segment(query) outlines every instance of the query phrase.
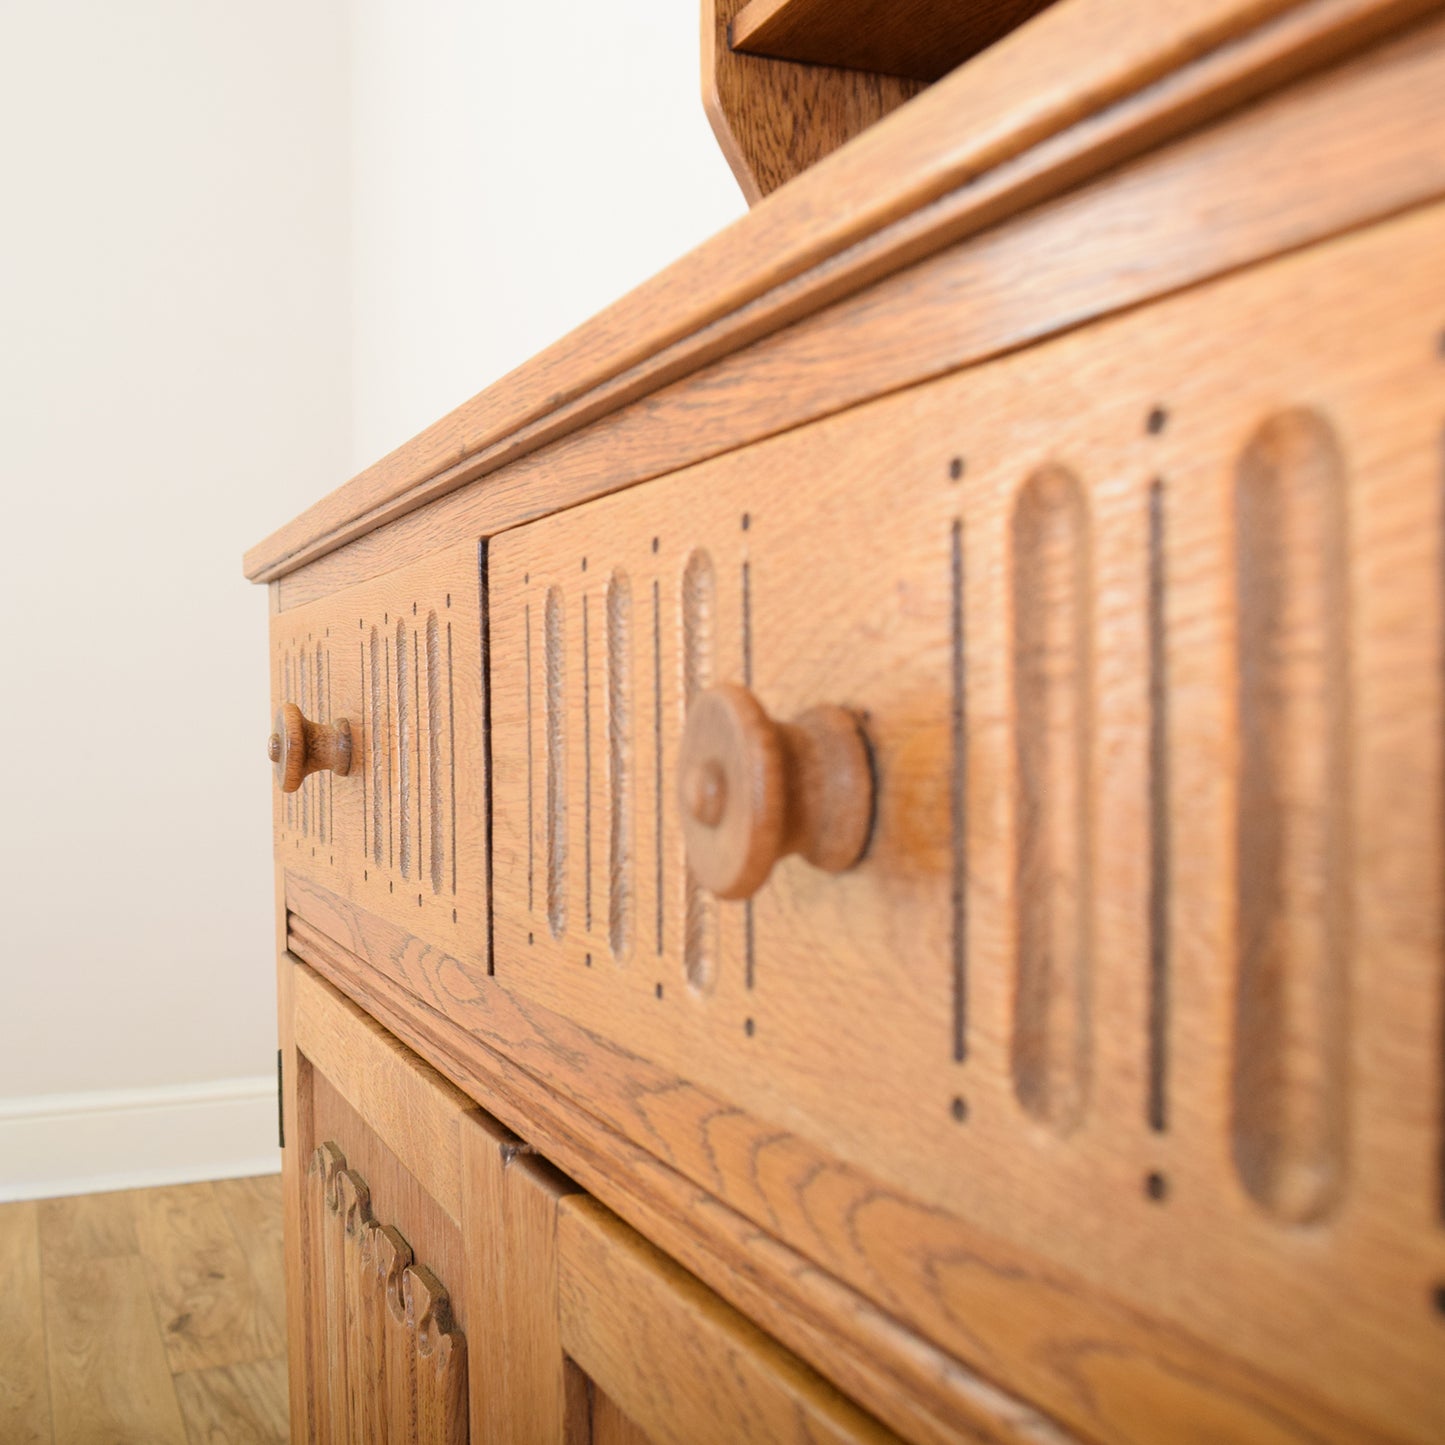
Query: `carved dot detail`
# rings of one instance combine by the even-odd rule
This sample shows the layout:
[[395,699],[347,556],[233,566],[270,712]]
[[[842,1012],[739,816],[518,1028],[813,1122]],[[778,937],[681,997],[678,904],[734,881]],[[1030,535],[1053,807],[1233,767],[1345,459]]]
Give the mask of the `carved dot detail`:
[[1445,1284],[1437,1284],[1433,1291],[1433,1302],[1436,1312],[1445,1318]]
[[745,1032],[748,1037],[753,1037],[755,1033],[755,1020],[750,1017],[745,1020],[744,1027]]
[[663,984],[659,981],[655,986],[655,997],[660,1000],[663,996]]
[[968,1114],[968,1107],[966,1101],[960,1096],[956,1096],[951,1103],[951,1113],[954,1120],[961,1123],[967,1120]]
[[950,480],[957,481],[963,477],[966,467],[965,459],[961,456],[956,456],[950,460],[949,469]]
[[1156,1202],[1161,1202],[1166,1199],[1168,1192],[1168,1186],[1166,1177],[1158,1171],[1151,1171],[1146,1177],[1144,1186],[1147,1197]]
[[1151,435],[1158,435],[1163,431],[1167,423],[1168,415],[1164,408],[1157,406],[1150,410],[1146,423],[1147,432]]

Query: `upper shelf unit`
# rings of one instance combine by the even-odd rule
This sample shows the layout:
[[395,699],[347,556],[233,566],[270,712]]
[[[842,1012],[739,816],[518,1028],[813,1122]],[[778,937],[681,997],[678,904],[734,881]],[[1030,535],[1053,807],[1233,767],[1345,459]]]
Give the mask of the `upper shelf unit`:
[[733,50],[776,59],[859,70],[928,83],[938,79],[1052,4],[1051,0],[848,0],[749,0],[732,22],[731,42]]

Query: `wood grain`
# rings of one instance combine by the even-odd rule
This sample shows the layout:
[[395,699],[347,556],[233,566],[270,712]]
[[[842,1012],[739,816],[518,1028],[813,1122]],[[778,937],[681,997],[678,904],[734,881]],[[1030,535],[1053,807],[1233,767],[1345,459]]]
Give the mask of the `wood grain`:
[[282,1180],[279,1174],[215,1181],[213,1191],[245,1258],[248,1270],[263,1305],[271,1314],[279,1338],[286,1335],[286,1302]]
[[125,1190],[42,1200],[38,1204],[42,1257],[47,1269],[85,1260],[135,1255],[139,1248],[133,1212],[128,1206],[130,1196]]
[[557,1229],[558,1286],[562,1346],[567,1354],[655,1445],[727,1445],[733,1441],[802,1442],[884,1442],[897,1439],[864,1415],[595,1202],[576,1195],[559,1202]]
[[[364,963],[292,915],[291,949],[427,1057],[510,1128],[525,1128],[540,1151],[746,1314],[909,1439],[936,1443],[968,1440],[1056,1445],[1071,1438],[1037,1410],[982,1379],[965,1364],[883,1314],[861,1294],[770,1236],[734,1206],[784,1227],[790,1219],[812,1234],[811,1212],[792,1193],[792,1181],[828,1175],[829,1162],[788,1136],[617,1049],[598,1062],[597,1040],[542,1007],[518,1003],[492,980],[465,996],[428,994],[421,1008],[411,986],[393,981],[409,978],[417,946],[403,934],[304,884],[292,896],[366,959]],[[917,1236],[921,1269],[932,1277],[937,1257],[964,1254],[995,1270],[1013,1312],[1038,1304],[1032,1322],[1047,1371],[1071,1358],[1071,1329],[1086,1356],[1103,1329],[1116,1356],[1150,1358],[1164,1350],[1176,1371],[1202,1380],[1225,1401],[1248,1401],[1261,1383],[1232,1373],[1197,1345],[1122,1317],[1102,1326],[1097,1298],[1090,1301],[1091,1322],[1081,1323],[1079,1284],[1053,1273],[1037,1300],[1024,1285],[1032,1279],[1026,1258],[1000,1255],[996,1243],[946,1229],[928,1212],[908,1214],[902,1228]],[[790,1163],[783,1171],[746,1166],[730,1178],[724,1164],[755,1147],[763,1151],[786,1149]],[[829,1263],[867,1287],[877,1281],[865,1257],[843,1258],[834,1247]],[[1105,1431],[1115,1418],[1112,1398],[1092,1393],[1078,1406]],[[860,1200],[880,1197],[878,1181],[833,1168]],[[708,1121],[727,1118],[739,1137],[721,1153]],[[1275,1397],[1270,1410],[1320,1421],[1302,1402]],[[641,1128],[669,1154],[671,1165],[628,1140]],[[1118,1388],[1131,1401],[1139,1382],[1124,1369]],[[902,1281],[893,1276],[885,1292],[896,1307]],[[992,1318],[998,1299],[988,1294],[978,1304]],[[698,1188],[687,1174],[708,1178],[709,1188]],[[1011,1311],[1012,1327],[1029,1327]]]
[[286,1445],[291,1438],[288,1428],[286,1360],[279,1359],[193,1370],[176,1377],[175,1389],[191,1445]]
[[963,5],[950,0],[797,0],[749,0],[734,18],[731,35],[732,47],[747,53],[818,65],[839,66],[924,81],[936,81],[1044,9],[1055,0],[973,0]]
[[0,1439],[11,1445],[51,1445],[51,1407],[47,1380],[38,1204],[30,1201],[0,1205],[0,1280],[5,1281],[0,1297]]
[[701,0],[703,107],[721,149],[750,206],[803,172],[919,92],[922,82],[856,70],[846,71],[735,50],[730,42],[731,29],[746,0]]
[[137,1240],[144,1260],[171,1369],[175,1372],[275,1358],[283,1352],[284,1342],[271,1307],[254,1280],[210,1183],[136,1191],[132,1196]]
[[294,979],[295,1036],[298,1046],[379,1137],[418,1183],[454,1221],[461,1213],[459,1121],[476,1107],[463,1095],[449,1086],[361,1011],[304,971]]
[[[451,544],[457,535],[494,533],[588,498],[672,471],[891,391],[988,358],[1431,199],[1445,191],[1445,164],[1432,136],[1445,122],[1445,36],[1434,26],[1298,85],[1127,165],[1121,149],[1109,176],[983,230],[965,218],[1038,181],[1036,172],[1009,167],[961,192],[950,247],[885,277],[864,246],[813,274],[834,304],[814,303],[802,282],[779,301],[778,325],[701,362],[695,373],[479,480],[424,499],[432,504],[379,528],[282,580],[282,607],[292,608]],[[1312,10],[1298,13],[1293,44],[1274,30],[1223,53],[1217,64],[1271,76],[1297,48],[1342,38]],[[1138,100],[1193,123],[1200,102],[1184,70]],[[1044,149],[1019,162],[1070,169],[1077,159]],[[1128,133],[1123,116],[1110,111],[1096,123]],[[848,300],[855,270],[873,289]],[[943,202],[927,211],[928,225],[942,224]],[[1336,183],[1322,188],[1315,179],[1326,172]]]
[[[282,1077],[281,1110],[283,1133],[289,1145],[281,1150],[282,1218],[285,1256],[286,1308],[285,1331],[289,1402],[289,1429],[292,1440],[309,1440],[322,1407],[315,1394],[314,1347],[310,1322],[319,1307],[311,1265],[319,1242],[308,1183],[311,1156],[317,1142],[313,1106],[313,1069],[295,1045],[293,985],[295,968],[286,952],[284,931],[277,948],[276,982],[278,1006],[278,1038]],[[278,909],[284,913],[284,875],[278,865],[275,870]]]
[[482,672],[481,546],[462,533],[436,554],[308,606],[271,617],[273,703],[309,704],[325,721],[349,720],[356,763],[346,777],[313,773],[296,793],[273,795],[273,837],[276,853],[292,869],[306,869],[411,929],[485,961],[489,946],[486,814],[467,800],[486,795],[486,719]]
[[105,1441],[107,1445],[187,1445],[187,1433],[172,1384],[166,1345],[158,1331],[144,1262],[135,1254],[81,1260],[71,1266],[48,1262],[45,1274],[45,1312],[49,1381],[55,1440],[69,1442]]
[[[1077,0],[1050,10],[816,166],[780,199],[771,202],[298,517],[246,555],[245,572],[254,580],[269,580],[678,379],[704,364],[1016,211],[1346,53],[1434,8],[1432,0],[1220,0],[1168,8],[1116,0]],[[954,191],[962,216],[925,208]],[[794,285],[813,271],[818,286]]]
[[558,1200],[577,1189],[493,1120],[478,1113],[462,1129],[467,1214],[465,1229],[469,1240],[467,1288],[482,1319],[506,1322],[504,1331],[492,1330],[470,1354],[473,1377],[471,1436],[490,1445],[586,1444],[577,1438],[586,1405],[567,1370],[557,1312],[556,1216]]
[[[864,1171],[903,1195],[1076,1275],[1129,1309],[1204,1338],[1366,1427],[1426,1440],[1441,1429],[1437,1316],[1425,1306],[1441,1264],[1434,1108],[1439,1009],[1438,658],[1440,330],[1445,212],[1437,206],[504,535],[491,545],[496,979],[521,998]],[[686,700],[686,572],[704,547],[716,578],[713,666],[721,679],[744,677],[774,715],[838,700],[864,716],[880,786],[874,839],[860,867],[833,878],[784,862],[753,905],[718,915],[715,984],[690,989],[687,883],[672,790]],[[612,962],[598,908],[587,928],[585,870],[573,870],[560,938],[527,903],[530,804],[523,755],[546,750],[527,693],[525,610],[557,587],[565,602],[570,853],[586,855],[588,771],[577,740],[602,727],[576,621],[617,569],[658,606],[633,707],[651,723],[635,736],[638,915],[660,926],[629,958]],[[1302,462],[1276,524],[1250,441],[1302,407],[1325,419],[1343,463]],[[1167,959],[1170,1128],[1151,1127],[1145,1074],[1153,951]],[[969,1352],[951,1270],[930,1334],[996,1379],[1009,1364]],[[773,1205],[752,1217],[823,1263],[839,1259],[838,1224],[790,1236]],[[1156,489],[1163,509],[1162,612],[1150,613],[1149,526]],[[858,1287],[920,1325],[892,1270]],[[725,1194],[743,1164],[709,1159],[692,1178]],[[1235,514],[1264,536],[1268,566],[1238,555]],[[1297,1173],[1327,1184],[1273,1183],[1260,1137]],[[882,1211],[846,1228],[894,1254]],[[642,1147],[658,1148],[658,1112],[622,1124]],[[592,857],[611,827],[600,789],[591,797]],[[1313,919],[1326,896],[1342,922],[1327,947]],[[1352,1308],[1323,1336],[1309,1322],[1345,1297]],[[1164,772],[1147,770],[1160,697]],[[1177,862],[1168,878],[1150,873],[1161,840]],[[940,779],[964,778],[966,817]],[[961,1008],[971,1020],[961,1055],[952,1025]],[[1311,468],[1337,478],[1318,504]],[[966,708],[963,749],[952,756],[957,708]],[[1250,889],[1266,890],[1261,940]],[[1164,668],[1151,699],[1150,647]],[[1165,899],[1150,935],[1151,888]]]

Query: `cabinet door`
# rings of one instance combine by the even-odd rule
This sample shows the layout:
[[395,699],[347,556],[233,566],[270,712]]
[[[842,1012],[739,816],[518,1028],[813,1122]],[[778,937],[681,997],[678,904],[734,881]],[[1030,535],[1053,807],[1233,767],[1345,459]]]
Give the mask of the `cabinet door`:
[[577,1422],[572,1438],[600,1445],[728,1445],[745,1441],[774,1442],[778,1445],[893,1441],[894,1437],[597,1202],[579,1194],[560,1200],[557,1224],[558,1329],[568,1375],[569,1401]]
[[283,1016],[288,1022],[285,1179],[292,1438],[336,1445],[464,1445],[468,1438],[468,1307],[463,1260],[459,1127],[475,1108],[374,1022],[303,966],[285,964]]

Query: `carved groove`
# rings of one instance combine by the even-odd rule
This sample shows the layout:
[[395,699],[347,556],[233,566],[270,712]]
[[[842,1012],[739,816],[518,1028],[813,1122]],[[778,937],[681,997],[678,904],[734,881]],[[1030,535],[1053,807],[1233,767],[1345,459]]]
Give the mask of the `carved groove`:
[[400,867],[403,878],[410,879],[412,870],[412,825],[415,806],[415,782],[411,761],[413,719],[410,699],[408,653],[410,638],[405,625],[399,621],[396,628],[397,718],[399,777],[399,839]]
[[1168,1126],[1169,965],[1168,910],[1171,869],[1169,813],[1168,689],[1165,609],[1164,506],[1162,482],[1155,480],[1149,489],[1148,514],[1149,783],[1150,873],[1149,880],[1149,982],[1146,1116],[1151,1129],[1162,1133]]
[[535,888],[534,725],[531,611],[529,602],[524,608],[525,626],[524,644],[525,658],[526,731],[527,823],[528,857],[528,913],[533,912],[535,904]]
[[1075,1129],[1085,1114],[1090,1070],[1091,876],[1092,804],[1090,778],[1092,715],[1090,637],[1089,523],[1085,498],[1075,477],[1060,468],[1049,468],[1032,476],[1019,495],[1013,520],[1014,671],[1017,715],[1017,868],[1016,881],[1018,954],[1013,1045],[1015,1094],[1028,1113],[1061,1134]]
[[[297,702],[303,715],[312,716],[314,711],[308,693],[308,670],[306,653],[304,647],[300,649],[297,661],[298,697]],[[306,779],[299,790],[300,828],[301,834],[310,836],[310,803],[311,789],[309,785],[310,780]]]
[[565,673],[563,600],[560,590],[554,585],[547,594],[544,623],[547,803],[546,814],[547,907],[549,926],[554,938],[559,938],[565,933],[567,918],[566,895],[567,805],[565,736]]
[[378,630],[373,626],[370,632],[370,728],[372,779],[372,853],[374,864],[381,866],[383,858],[383,824],[382,803],[384,752],[384,730],[381,688],[382,666],[381,646]]
[[966,704],[963,521],[955,519],[951,531],[950,579],[951,587],[951,678],[950,741],[951,763],[950,812],[951,857],[950,897],[953,1000],[953,1055],[955,1062],[963,1062],[967,1055],[967,879],[966,835],[967,810]]
[[652,585],[653,720],[654,748],[654,831],[655,853],[656,955],[662,957],[664,950],[665,898],[663,840],[663,803],[664,749],[662,715],[661,620],[659,580],[654,579]]
[[1233,1147],[1239,1178],[1250,1195],[1277,1218],[1293,1222],[1317,1221],[1337,1203],[1344,1176],[1348,966],[1351,932],[1349,844],[1349,615],[1345,473],[1339,450],[1329,424],[1308,411],[1289,411],[1270,418],[1246,445],[1236,473],[1236,544],[1241,759],[1237,807],[1237,983],[1233,1083]]
[[[682,622],[683,712],[684,720],[694,698],[712,682],[716,589],[715,574],[709,553],[700,549],[690,553],[682,576]],[[714,940],[716,903],[697,883],[690,868],[686,868],[684,890],[684,967],[689,984],[700,990],[710,990],[715,982]]]
[[445,845],[442,762],[443,752],[442,736],[443,718],[440,631],[436,611],[430,611],[427,616],[425,638],[427,692],[429,791],[431,800],[430,829],[430,878],[433,894],[440,893],[443,887]]
[[464,1445],[468,1435],[466,1341],[456,1326],[448,1294],[432,1271],[414,1259],[412,1250],[397,1229],[376,1222],[366,1182],[350,1168],[337,1145],[329,1141],[314,1152],[310,1163],[305,1217],[308,1240],[308,1402],[310,1438],[321,1441],[366,1441],[402,1438]]
[[[328,771],[314,775],[317,782],[317,833],[319,842],[325,844],[328,838],[327,819],[327,809],[333,775]],[[315,691],[318,718],[325,723],[331,723],[329,692],[325,684],[326,669],[322,649],[318,645],[315,655],[316,676]]]
[[608,744],[610,802],[609,871],[609,945],[614,958],[623,959],[630,948],[633,899],[632,814],[633,805],[631,683],[632,653],[632,603],[630,583],[626,574],[616,570],[609,581],[606,600]]
[[412,666],[414,731],[416,742],[415,790],[416,844],[416,875],[419,880],[425,876],[425,853],[423,840],[425,836],[427,794],[425,786],[425,766],[423,756],[423,728],[420,680],[422,641],[421,632],[413,630],[410,639]]
[[582,596],[582,713],[584,769],[584,812],[583,825],[584,861],[583,866],[584,888],[584,930],[590,936],[593,928],[592,888],[593,863],[592,828],[593,813],[592,804],[593,769],[592,762],[592,710],[589,597],[585,591]]
[[[292,664],[289,648],[284,655],[282,667],[282,701],[289,701],[293,699],[292,682]],[[286,830],[291,831],[295,825],[295,793],[284,793],[283,798],[283,813]]]

